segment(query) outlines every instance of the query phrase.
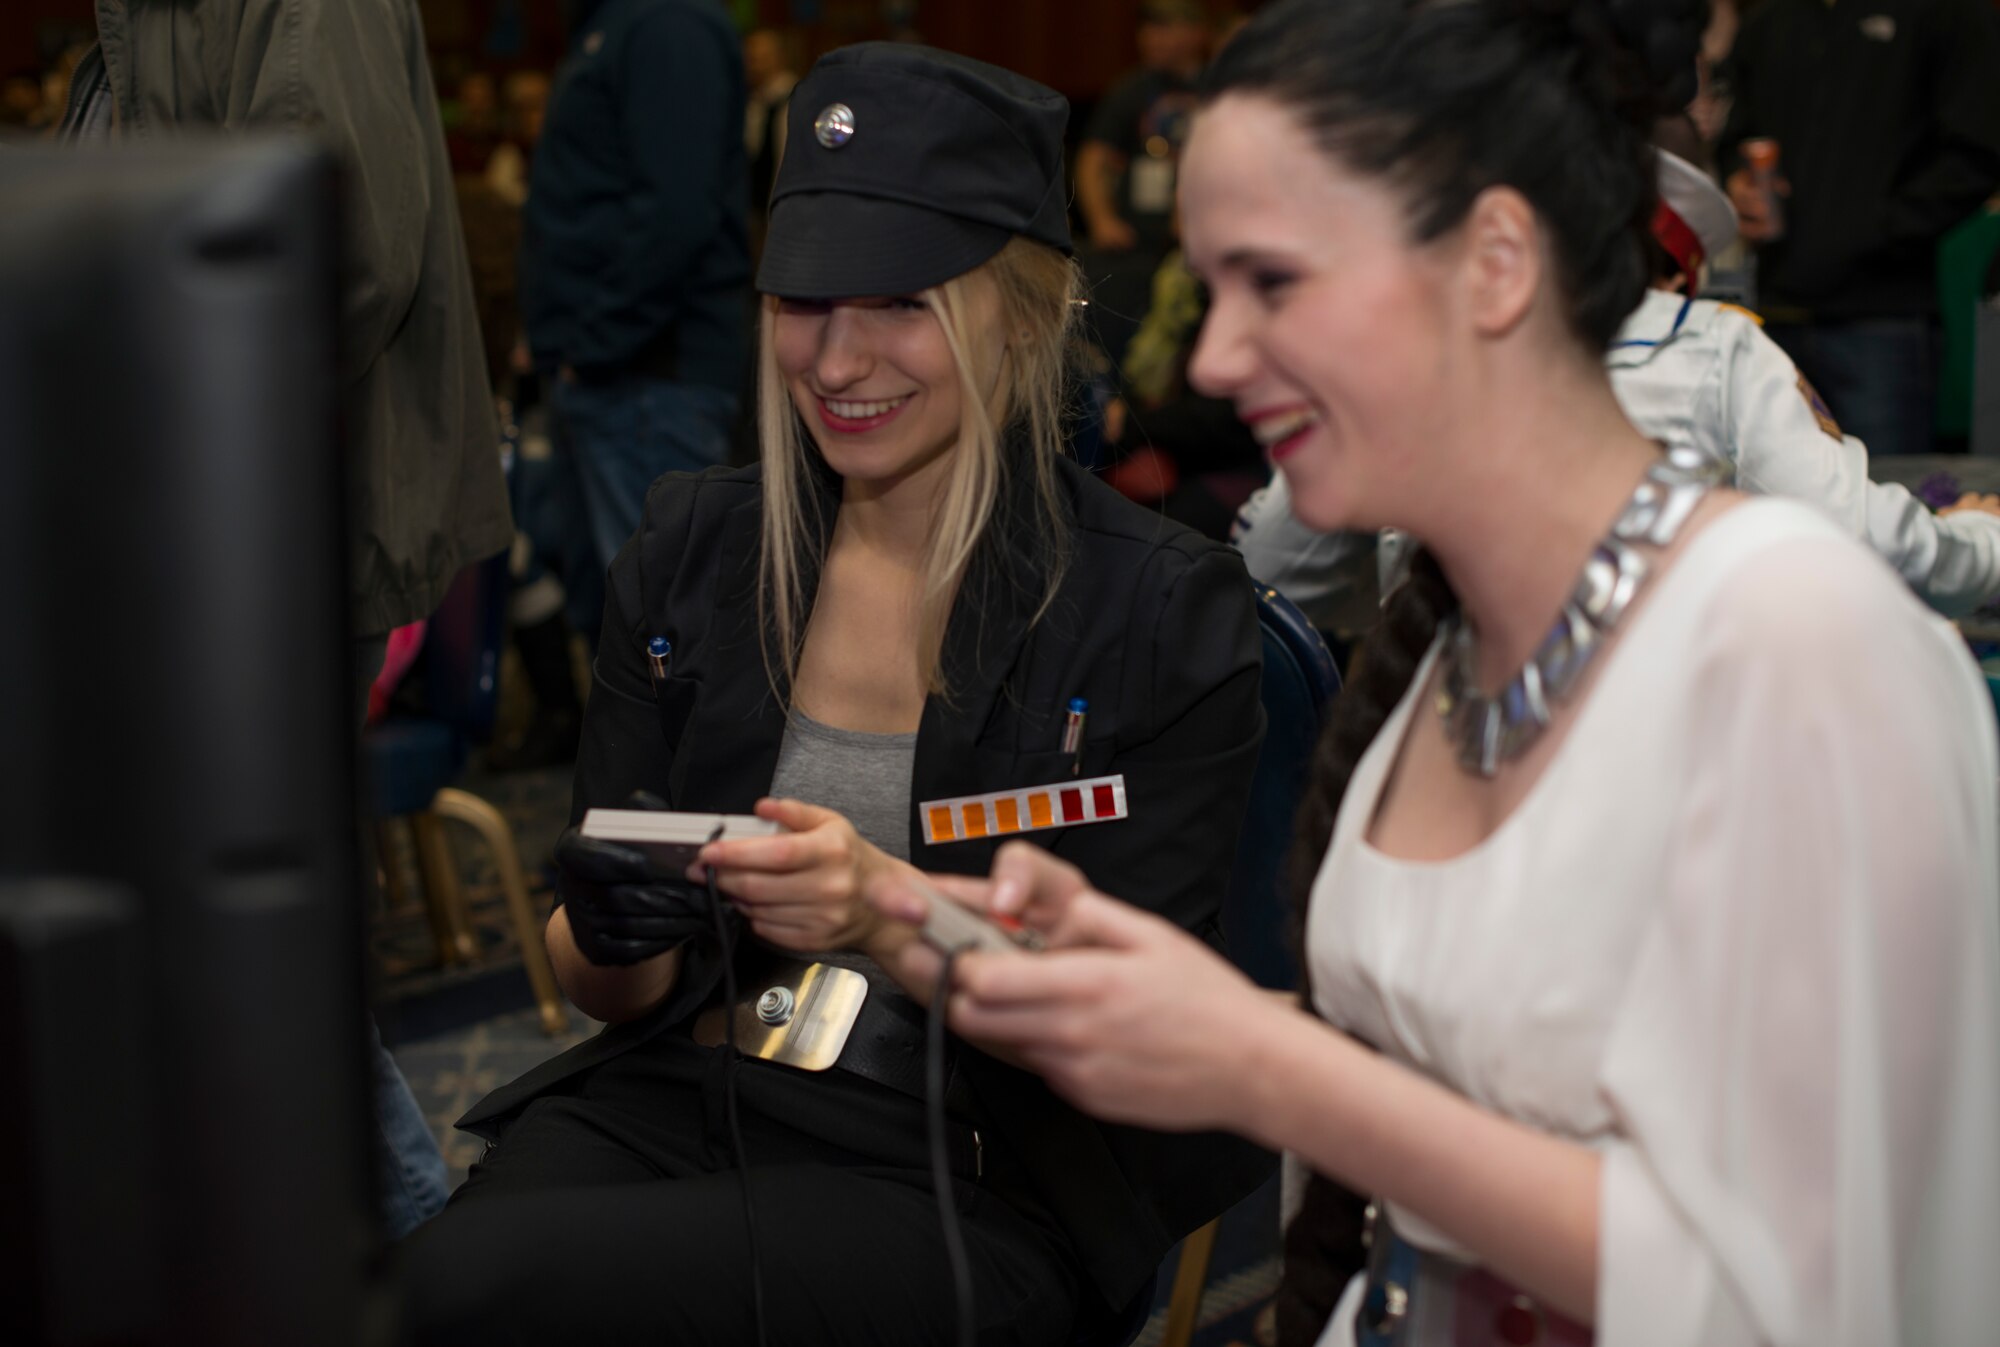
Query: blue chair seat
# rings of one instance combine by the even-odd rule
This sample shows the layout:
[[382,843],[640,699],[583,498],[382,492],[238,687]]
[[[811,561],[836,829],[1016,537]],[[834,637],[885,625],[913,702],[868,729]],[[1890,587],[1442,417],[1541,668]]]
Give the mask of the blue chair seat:
[[1292,841],[1294,817],[1303,795],[1324,712],[1340,687],[1340,675],[1322,639],[1296,607],[1273,589],[1259,585],[1257,599],[1264,665],[1260,692],[1268,723],[1223,912],[1224,931],[1231,960],[1262,987],[1281,990],[1296,986],[1297,973],[1288,940],[1289,906],[1283,877]]
[[444,720],[401,716],[370,727],[367,733],[365,758],[371,779],[377,817],[395,817],[428,810],[438,791],[454,782],[465,763],[466,741]]
[[[1251,785],[1250,798],[1222,914],[1229,956],[1240,970],[1267,989],[1295,988],[1297,970],[1287,937],[1290,908],[1283,877],[1297,809],[1305,791],[1326,708],[1341,687],[1340,673],[1323,640],[1296,607],[1272,588],[1258,584],[1255,593],[1263,655],[1260,695],[1268,723]],[[1169,1291],[1160,1347],[1188,1347],[1194,1334],[1219,1223],[1213,1222],[1187,1237]],[[1276,1252],[1278,1230],[1269,1231],[1272,1254]]]

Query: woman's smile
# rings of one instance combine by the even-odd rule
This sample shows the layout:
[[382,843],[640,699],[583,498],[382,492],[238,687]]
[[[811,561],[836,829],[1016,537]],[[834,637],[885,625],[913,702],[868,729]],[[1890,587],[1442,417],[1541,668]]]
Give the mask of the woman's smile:
[[1273,462],[1277,463],[1296,452],[1321,421],[1317,412],[1308,406],[1298,405],[1241,413],[1242,417],[1258,444],[1263,447]]
[[916,395],[907,393],[894,398],[872,399],[834,398],[814,394],[821,422],[826,428],[840,434],[858,434],[877,429],[894,421]]

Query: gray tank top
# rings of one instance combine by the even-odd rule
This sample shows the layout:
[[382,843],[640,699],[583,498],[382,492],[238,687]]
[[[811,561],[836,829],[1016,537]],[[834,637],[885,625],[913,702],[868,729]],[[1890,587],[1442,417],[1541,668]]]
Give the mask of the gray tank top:
[[[860,836],[883,852],[901,860],[909,860],[910,800],[917,733],[873,734],[826,726],[794,708],[789,717],[769,795],[792,798],[838,811],[851,822]],[[875,962],[853,950],[823,952],[810,958],[863,973],[870,983],[871,995],[907,995]]]
[[917,733],[875,734],[829,727],[794,709],[789,717],[770,791],[773,796],[797,799],[841,812],[865,840],[897,859],[909,859],[910,797]]

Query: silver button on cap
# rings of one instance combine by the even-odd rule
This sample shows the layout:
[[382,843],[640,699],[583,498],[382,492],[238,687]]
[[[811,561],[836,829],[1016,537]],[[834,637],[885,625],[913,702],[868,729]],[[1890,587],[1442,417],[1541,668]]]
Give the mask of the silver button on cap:
[[821,110],[814,122],[815,137],[822,146],[830,150],[841,148],[853,138],[856,128],[855,115],[851,107],[843,103],[835,102]]

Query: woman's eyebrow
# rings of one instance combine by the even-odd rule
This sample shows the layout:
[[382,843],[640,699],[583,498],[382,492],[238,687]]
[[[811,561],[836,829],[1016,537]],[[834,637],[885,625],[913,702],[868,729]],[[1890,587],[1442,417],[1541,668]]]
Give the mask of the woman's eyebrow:
[[1295,266],[1298,260],[1295,254],[1284,249],[1261,245],[1245,245],[1233,249],[1223,255],[1218,264],[1218,270],[1254,270],[1261,266],[1276,265]]

